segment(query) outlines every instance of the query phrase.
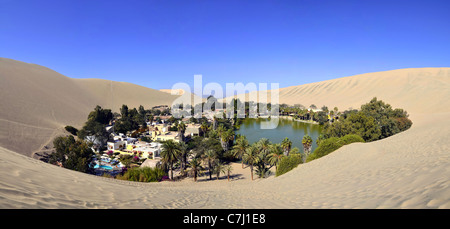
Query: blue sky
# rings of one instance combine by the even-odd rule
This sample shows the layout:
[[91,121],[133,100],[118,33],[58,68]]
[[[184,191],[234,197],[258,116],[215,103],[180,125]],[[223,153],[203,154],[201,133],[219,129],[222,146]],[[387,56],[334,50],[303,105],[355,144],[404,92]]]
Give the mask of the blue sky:
[[428,67],[450,67],[450,1],[445,0],[407,1],[323,1],[319,0],[273,1],[120,1],[42,0],[38,1],[18,0],[0,0],[0,56],[45,66],[72,78],[97,78],[129,82],[156,89],[169,88],[177,82],[193,83],[193,75],[203,74],[203,83],[216,82],[221,84],[242,82],[280,83],[280,88],[364,73],[405,68]]

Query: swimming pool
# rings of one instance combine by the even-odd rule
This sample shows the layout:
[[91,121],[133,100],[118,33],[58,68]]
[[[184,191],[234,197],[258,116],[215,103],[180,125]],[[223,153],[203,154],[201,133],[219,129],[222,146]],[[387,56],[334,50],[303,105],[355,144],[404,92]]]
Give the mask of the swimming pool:
[[94,167],[96,169],[100,168],[108,170],[111,170],[114,169],[110,166],[104,165],[100,165],[100,167],[97,163]]

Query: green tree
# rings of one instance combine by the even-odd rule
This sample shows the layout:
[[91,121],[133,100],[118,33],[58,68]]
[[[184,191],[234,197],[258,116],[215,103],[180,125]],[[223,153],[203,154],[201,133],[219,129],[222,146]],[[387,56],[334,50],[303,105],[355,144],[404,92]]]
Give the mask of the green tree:
[[181,140],[184,141],[184,136],[186,128],[186,124],[184,122],[180,121],[177,126],[178,132]]
[[251,173],[251,178],[253,181],[253,167],[259,160],[258,148],[257,148],[255,144],[252,144],[251,146],[247,148],[245,154],[243,155],[243,159],[245,163],[248,163]]
[[65,130],[72,134],[72,135],[77,136],[78,130],[79,129],[77,129],[72,126],[65,126]]
[[270,152],[271,142],[266,138],[261,138],[256,144],[260,152],[261,153],[265,155],[268,155]]
[[248,140],[247,140],[246,136],[242,135],[237,138],[236,143],[233,147],[232,150],[233,154],[239,158],[240,158],[242,162],[241,161],[242,168],[244,168],[243,163],[244,163],[243,156],[249,146]]
[[268,162],[269,162],[271,166],[275,166],[276,169],[278,165],[281,160],[285,155],[283,153],[283,149],[280,144],[273,144],[270,149],[270,153],[268,156]]
[[215,150],[208,149],[210,150],[206,150],[205,155],[204,153],[203,158],[205,162],[208,166],[208,170],[210,178],[210,180],[212,179],[213,165],[214,160],[218,157],[214,151]]
[[281,146],[284,152],[284,155],[287,156],[289,155],[292,145],[292,143],[289,139],[289,138],[286,137],[283,141],[282,140]]
[[219,161],[221,160],[216,159],[214,170],[214,171],[216,174],[216,179],[218,180],[220,176],[220,173],[226,173],[225,166],[222,162]]
[[177,162],[181,151],[180,150],[177,144],[173,140],[163,141],[162,146],[161,154],[162,160],[163,162],[168,164],[171,172],[171,178],[173,181],[174,168],[173,166],[175,162]]
[[276,171],[276,176],[279,176],[293,169],[299,165],[301,162],[302,164],[302,158],[300,154],[295,154],[293,153],[290,155],[282,158]]
[[306,160],[306,159],[311,152],[312,144],[312,138],[307,134],[303,136],[302,143],[304,151],[304,160]]
[[230,179],[230,176],[232,172],[233,168],[232,166],[228,164],[229,165],[225,165],[225,168],[224,168],[227,174],[227,178],[229,182]]
[[55,164],[59,163],[65,168],[85,173],[89,171],[89,166],[92,161],[94,154],[87,142],[80,140],[75,140],[73,136],[71,135],[65,137],[61,136],[54,139],[53,143],[56,152],[52,153],[49,158],[49,163]]
[[178,143],[178,147],[180,150],[180,155],[179,153],[181,165],[181,171],[184,176],[185,172],[186,168],[187,170],[187,158],[190,152],[189,147],[184,141]]
[[201,165],[201,161],[200,159],[195,157],[189,163],[189,164],[191,168],[191,172],[192,172],[194,177],[194,181],[197,181],[197,178],[203,168]]
[[205,122],[203,122],[200,127],[201,131],[203,136],[206,136],[206,133],[208,129],[208,124]]

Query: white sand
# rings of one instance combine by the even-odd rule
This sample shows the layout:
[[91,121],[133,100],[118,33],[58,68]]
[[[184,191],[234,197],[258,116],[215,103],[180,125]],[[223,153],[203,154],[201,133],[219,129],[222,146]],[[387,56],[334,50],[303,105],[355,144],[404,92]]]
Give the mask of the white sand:
[[[23,84],[36,85],[35,81],[22,78],[17,81],[3,78],[6,66],[15,65],[15,61],[0,58],[1,89],[0,134],[1,139],[0,158],[0,208],[450,208],[450,99],[450,68],[409,69],[375,73],[343,78],[329,81],[284,89],[281,100],[291,103],[326,105],[332,108],[336,103],[341,111],[351,106],[358,107],[375,96],[397,107],[405,108],[411,115],[413,125],[411,129],[386,139],[370,143],[359,143],[345,146],[329,155],[303,165],[284,175],[251,181],[249,169],[241,169],[239,164],[234,164],[233,180],[229,183],[224,175],[217,181],[208,181],[204,176],[195,183],[191,178],[180,182],[140,183],[113,180],[80,173],[50,165],[15,152],[14,147],[25,150],[19,144],[28,139],[41,144],[51,136],[53,128],[61,124],[61,109],[70,109],[78,106],[80,115],[65,117],[67,121],[76,116],[83,120],[91,108],[80,102],[77,106],[61,102],[52,95],[62,96],[72,89],[64,88],[63,92],[42,90],[19,93],[11,89],[24,88]],[[28,104],[31,97],[46,98],[38,103],[48,109],[41,110],[32,104],[28,109],[15,105]],[[58,74],[62,88],[71,79]],[[23,63],[17,62],[17,69],[10,69],[9,73],[21,70]],[[29,130],[34,133],[49,132],[43,137],[35,137]],[[86,99],[81,93],[74,101],[78,102]],[[16,143],[7,140],[14,137],[22,139]],[[43,78],[45,74],[36,74],[32,76]],[[56,121],[52,121],[51,114],[55,114]],[[21,110],[26,114],[16,114]],[[56,78],[47,81],[55,82]]]

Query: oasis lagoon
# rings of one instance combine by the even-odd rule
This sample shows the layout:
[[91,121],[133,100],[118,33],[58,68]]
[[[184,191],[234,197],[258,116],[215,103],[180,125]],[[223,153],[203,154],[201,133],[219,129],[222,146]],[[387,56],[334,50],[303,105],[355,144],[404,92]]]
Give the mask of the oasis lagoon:
[[258,141],[262,138],[266,138],[274,144],[282,142],[284,138],[288,137],[292,144],[292,148],[297,147],[299,148],[300,152],[303,152],[302,138],[306,133],[313,139],[312,152],[317,146],[316,141],[322,131],[322,125],[314,124],[291,120],[283,117],[279,119],[279,125],[274,129],[261,129],[261,122],[268,120],[266,119],[251,119],[249,118],[245,119],[241,125],[239,130],[236,130],[236,134],[245,135],[249,142],[251,144]]

